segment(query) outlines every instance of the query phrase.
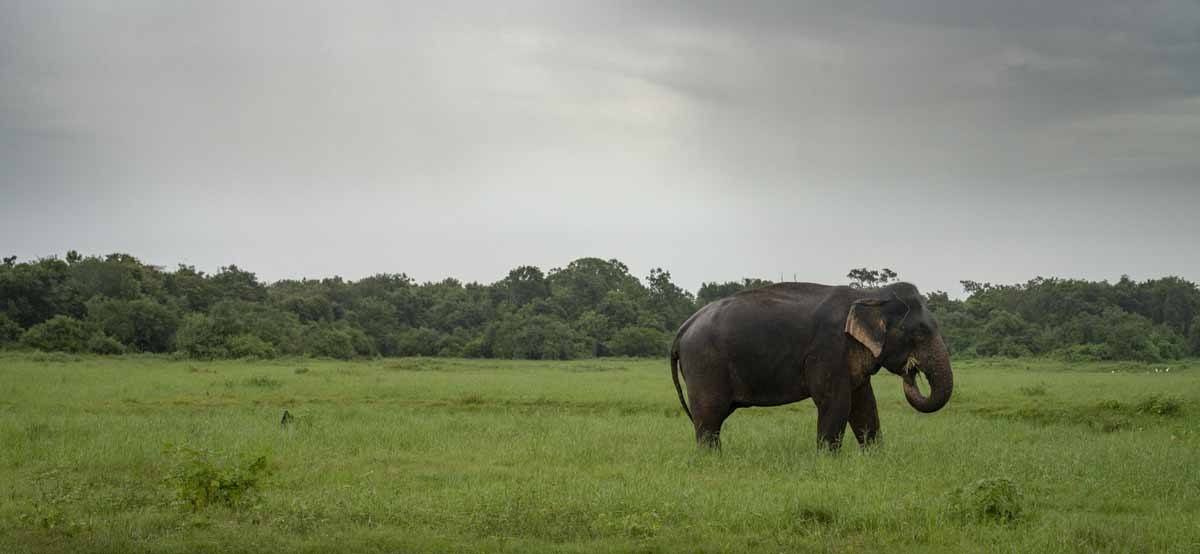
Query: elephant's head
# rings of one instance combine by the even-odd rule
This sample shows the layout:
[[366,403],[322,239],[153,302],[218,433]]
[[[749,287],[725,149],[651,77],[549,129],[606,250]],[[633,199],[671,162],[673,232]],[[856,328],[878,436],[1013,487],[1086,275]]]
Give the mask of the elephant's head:
[[[949,401],[953,387],[953,379],[948,350],[940,334],[937,323],[927,308],[924,299],[915,286],[907,283],[899,283],[876,289],[863,290],[867,296],[853,302],[850,307],[844,331],[867,348],[874,357],[876,362],[894,373],[902,376],[905,395],[911,406],[921,412],[927,413],[939,410]],[[922,394],[916,384],[916,375],[918,371],[925,375],[931,391],[928,397]]]

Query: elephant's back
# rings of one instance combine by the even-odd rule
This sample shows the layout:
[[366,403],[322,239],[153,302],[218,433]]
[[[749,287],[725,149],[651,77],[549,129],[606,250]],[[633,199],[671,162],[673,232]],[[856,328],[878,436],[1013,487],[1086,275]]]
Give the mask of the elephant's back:
[[743,291],[706,305],[684,323],[677,334],[675,344],[679,352],[703,350],[739,358],[756,358],[774,352],[780,352],[780,346],[786,344],[789,350],[799,342],[797,338],[811,336],[816,320],[812,317],[816,310],[836,287],[807,283],[782,283],[776,285]]

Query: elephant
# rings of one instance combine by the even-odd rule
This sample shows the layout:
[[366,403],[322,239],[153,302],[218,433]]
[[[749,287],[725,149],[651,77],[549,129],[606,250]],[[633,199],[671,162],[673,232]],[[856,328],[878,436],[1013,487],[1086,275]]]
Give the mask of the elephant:
[[[781,283],[742,291],[704,306],[680,326],[670,348],[671,375],[682,407],[693,424],[698,445],[719,449],[722,423],[738,408],[776,406],[812,398],[817,411],[817,447],[837,451],[848,423],[861,447],[882,438],[871,378],[882,366],[901,377],[907,402],[920,413],[936,412],[948,403],[954,386],[948,349],[922,295],[914,285],[901,282],[872,289],[804,283]],[[929,383],[930,395],[924,396],[915,382],[918,370]],[[679,382],[681,373],[687,388],[687,400]]]

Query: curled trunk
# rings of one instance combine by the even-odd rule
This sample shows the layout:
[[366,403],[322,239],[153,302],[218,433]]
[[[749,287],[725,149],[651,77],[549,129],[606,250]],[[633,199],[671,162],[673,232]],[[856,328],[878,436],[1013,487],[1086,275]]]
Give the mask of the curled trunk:
[[[953,387],[953,378],[947,348],[940,337],[935,337],[925,349],[916,355],[916,368],[908,370],[903,377],[903,386],[906,399],[913,408],[920,412],[929,413],[938,411],[949,401]],[[922,394],[916,384],[916,374],[918,370],[925,375],[930,387],[930,393],[928,397]]]

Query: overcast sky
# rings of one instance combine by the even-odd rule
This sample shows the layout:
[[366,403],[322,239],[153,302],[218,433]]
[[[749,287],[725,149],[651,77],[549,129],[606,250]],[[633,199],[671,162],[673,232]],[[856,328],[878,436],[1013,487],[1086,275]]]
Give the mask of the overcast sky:
[[1038,275],[1108,279],[1175,275],[1200,281],[1200,2],[1013,1],[779,2],[474,2],[0,1],[0,252],[28,259],[75,249],[88,255],[122,251],[158,265],[192,264],[209,272],[232,262],[269,279],[404,272],[422,281],[451,277],[493,283],[518,264],[555,268],[584,255],[620,259],[639,277],[661,265],[684,287],[751,276],[841,283],[850,267],[891,267],[923,289],[960,293],[959,279],[1016,283]]

